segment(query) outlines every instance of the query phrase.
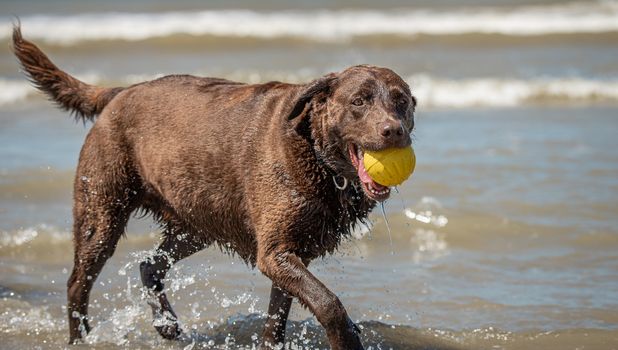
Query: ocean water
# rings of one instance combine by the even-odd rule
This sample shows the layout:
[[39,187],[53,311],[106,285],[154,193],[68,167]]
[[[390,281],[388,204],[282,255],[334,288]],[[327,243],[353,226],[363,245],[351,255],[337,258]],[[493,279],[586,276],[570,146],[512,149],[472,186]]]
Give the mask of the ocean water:
[[[178,72],[250,82],[280,81],[303,82],[353,64],[368,63],[390,67],[407,80],[419,101],[414,142],[418,166],[413,176],[384,205],[392,237],[379,210],[371,216],[372,226],[358,232],[334,255],[313,263],[309,268],[340,297],[352,317],[362,328],[365,347],[375,349],[617,349],[618,339],[618,1],[401,1],[196,1],[145,1],[8,0],[0,3],[0,73],[0,349],[66,348],[66,281],[72,266],[71,200],[72,180],[81,144],[91,124],[75,123],[67,113],[58,110],[25,80],[8,48],[11,26],[19,15],[25,36],[39,44],[58,66],[89,83],[107,86],[126,85]],[[152,328],[150,311],[142,294],[137,265],[159,242],[158,227],[148,218],[132,220],[117,250],[97,280],[91,296],[90,315],[94,328],[84,348],[251,349],[258,344],[271,285],[261,273],[212,248],[176,264],[165,283],[186,335],[179,341],[163,341]],[[311,314],[294,303],[287,339],[289,349],[328,349],[323,331]]]

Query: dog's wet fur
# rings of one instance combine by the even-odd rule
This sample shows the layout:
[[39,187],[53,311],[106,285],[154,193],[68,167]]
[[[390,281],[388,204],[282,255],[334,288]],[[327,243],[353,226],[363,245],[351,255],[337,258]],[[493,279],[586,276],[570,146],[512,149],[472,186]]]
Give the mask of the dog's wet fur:
[[338,73],[332,73],[305,84],[269,83],[252,85],[214,78],[174,75],[122,88],[102,88],[83,83],[56,67],[38,47],[23,38],[18,24],[13,30],[13,50],[32,83],[60,106],[74,113],[78,119],[95,121],[81,149],[74,185],[74,267],[68,282],[68,312],[71,343],[79,342],[90,329],[87,314],[90,290],[106,261],[111,257],[132,213],[138,210],[149,212],[162,225],[163,239],[154,256],[140,264],[141,278],[149,293],[154,317],[159,319],[157,330],[164,338],[173,339],[182,334],[161,282],[172,264],[213,244],[239,256],[272,280],[271,298],[261,344],[264,349],[282,346],[291,301],[295,298],[312,312],[325,329],[332,349],[362,349],[358,328],[352,323],[339,299],[306,268],[310,261],[333,251],[358,223],[363,221],[378,201],[384,201],[390,193],[383,186],[362,182],[359,177],[363,151],[410,146],[416,101],[405,81],[389,69],[366,65],[354,66]]

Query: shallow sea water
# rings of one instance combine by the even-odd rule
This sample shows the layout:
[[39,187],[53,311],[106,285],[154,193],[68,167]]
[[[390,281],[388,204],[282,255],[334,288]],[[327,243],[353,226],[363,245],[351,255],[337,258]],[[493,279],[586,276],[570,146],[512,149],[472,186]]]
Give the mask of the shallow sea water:
[[[89,82],[104,85],[124,85],[170,73],[188,73],[254,82],[272,80],[305,81],[352,64],[371,63],[392,67],[410,83],[420,103],[414,135],[418,169],[384,205],[393,243],[379,208],[371,215],[372,227],[358,231],[332,256],[313,262],[309,268],[337,294],[361,329],[366,348],[376,349],[618,349],[618,39],[618,4],[613,1],[578,3],[524,1],[484,2],[384,2],[380,6],[369,2],[307,3],[269,1],[256,4],[237,1],[227,3],[97,2],[53,1],[0,3],[0,46],[7,47],[11,12],[20,15],[25,35],[31,35],[59,66]],[[72,180],[81,143],[91,124],[75,123],[29,87],[7,49],[0,52],[0,333],[1,349],[67,348],[66,281],[72,268],[71,197]],[[93,330],[80,348],[252,349],[259,343],[270,286],[266,278],[237,259],[210,248],[178,263],[167,277],[166,287],[186,335],[179,341],[163,341],[153,329],[150,310],[142,294],[138,266],[161,239],[156,226],[148,219],[133,218],[115,254],[97,280],[91,296],[90,314]],[[295,303],[288,328],[288,349],[328,349],[323,331],[312,315]],[[176,23],[190,14],[198,14],[196,21],[244,18],[255,33],[243,34],[221,24],[218,31]],[[338,19],[358,13],[382,32],[366,33],[363,28],[341,28]],[[448,32],[428,32],[414,23],[422,15],[451,23]],[[317,20],[337,37],[308,35],[303,23]],[[520,19],[509,32],[489,19],[508,14]],[[486,24],[473,25],[460,18],[471,10]],[[571,33],[559,33],[560,22],[578,20]],[[172,30],[162,34],[148,24],[153,18]],[[61,38],[56,30],[38,30],[48,22],[66,29]],[[542,24],[550,12],[556,16],[554,26]],[[127,32],[140,29],[143,38],[127,38]],[[293,35],[275,23],[293,23]],[[74,30],[87,23],[98,30]],[[135,28],[121,24],[139,19]]]

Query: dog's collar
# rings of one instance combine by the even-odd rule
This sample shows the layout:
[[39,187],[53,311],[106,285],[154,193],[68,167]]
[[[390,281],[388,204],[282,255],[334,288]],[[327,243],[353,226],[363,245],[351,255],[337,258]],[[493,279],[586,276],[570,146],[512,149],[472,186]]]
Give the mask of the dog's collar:
[[312,118],[303,119],[303,121],[297,126],[296,130],[299,135],[307,141],[313,152],[315,157],[318,164],[322,169],[323,174],[327,177],[330,175],[337,190],[341,191],[345,191],[350,183],[350,181],[345,177],[336,173],[335,169],[331,168],[326,160],[325,160],[316,144],[316,140],[313,135],[310,127],[308,126],[311,124],[310,119]]
[[315,146],[313,143],[312,148],[317,160],[319,165],[323,168],[326,176],[330,176],[332,178],[335,188],[340,191],[345,191],[350,183],[350,181],[344,176],[336,173],[336,171],[332,168],[329,165],[323,158],[321,153]]
[[[338,190],[343,191],[346,189],[349,183],[348,179],[345,177],[341,175],[333,175],[332,178],[335,186]],[[338,178],[343,179],[343,184],[341,185],[340,186]]]

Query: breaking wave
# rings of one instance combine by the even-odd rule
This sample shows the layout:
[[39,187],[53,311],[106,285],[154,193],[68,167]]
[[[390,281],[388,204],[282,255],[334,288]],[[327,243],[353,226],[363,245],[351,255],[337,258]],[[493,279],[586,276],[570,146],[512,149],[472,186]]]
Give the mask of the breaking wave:
[[[598,1],[499,8],[495,7],[469,8],[457,8],[444,10],[407,8],[388,10],[328,10],[300,11],[296,10],[265,12],[246,10],[216,10],[185,12],[143,13],[86,13],[66,16],[52,15],[32,15],[21,18],[26,37],[62,45],[72,45],[82,41],[105,40],[142,40],[181,34],[200,36],[275,38],[288,37],[319,41],[339,41],[361,36],[382,35],[408,36],[423,35],[455,35],[475,33],[520,36],[535,36],[539,35],[618,32],[618,1]],[[8,19],[0,25],[0,39],[9,39],[12,24]]]
[[36,240],[37,240],[36,244],[42,245],[46,245],[58,243],[65,243],[70,241],[71,237],[70,233],[66,231],[62,231],[52,226],[44,224],[41,224],[35,227],[29,227],[16,230],[12,230],[8,231],[0,230],[0,249],[4,249],[13,248],[29,244]]
[[454,80],[435,78],[425,75],[417,75],[407,78],[414,92],[420,102],[420,106],[443,107],[509,107],[523,105],[539,105],[559,103],[591,104],[602,103],[618,103],[618,80],[602,80],[571,78],[541,78],[528,80],[509,78],[477,78]]

